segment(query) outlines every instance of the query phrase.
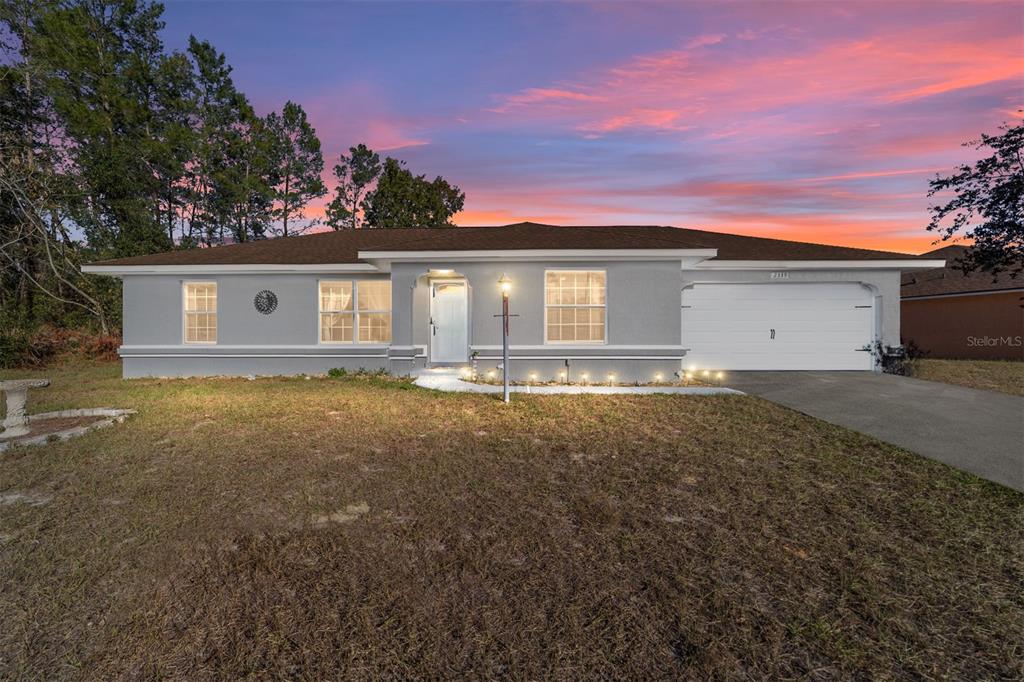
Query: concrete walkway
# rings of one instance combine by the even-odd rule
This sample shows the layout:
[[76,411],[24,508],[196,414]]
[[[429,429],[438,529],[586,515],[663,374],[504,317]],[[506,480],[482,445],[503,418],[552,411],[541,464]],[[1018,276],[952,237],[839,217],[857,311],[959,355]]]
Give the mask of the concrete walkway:
[[[511,392],[545,395],[562,394],[664,394],[699,395],[733,394],[742,395],[741,391],[723,387],[636,386],[609,386],[547,385],[541,386],[519,385],[510,387]],[[420,371],[415,377],[414,383],[422,387],[441,391],[501,394],[503,390],[501,385],[478,384],[462,380],[457,370],[445,368],[434,368]]]
[[952,385],[872,372],[732,372],[729,382],[731,386],[832,423],[853,429],[1020,491],[1024,491],[1024,398]]

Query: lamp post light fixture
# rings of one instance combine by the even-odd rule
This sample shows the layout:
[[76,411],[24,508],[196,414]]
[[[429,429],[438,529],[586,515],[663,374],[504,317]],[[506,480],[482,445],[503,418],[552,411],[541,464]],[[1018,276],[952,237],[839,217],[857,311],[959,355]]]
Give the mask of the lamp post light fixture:
[[498,284],[501,292],[502,304],[502,338],[503,360],[503,402],[509,403],[510,399],[510,392],[509,383],[510,377],[509,366],[509,299],[512,282],[504,272],[499,279]]

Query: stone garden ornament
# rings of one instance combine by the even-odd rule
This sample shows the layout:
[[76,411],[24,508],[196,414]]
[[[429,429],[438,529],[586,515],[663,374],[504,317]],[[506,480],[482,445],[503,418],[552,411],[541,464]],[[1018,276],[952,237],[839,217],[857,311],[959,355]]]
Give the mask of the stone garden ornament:
[[23,380],[16,380],[0,381],[0,392],[6,393],[6,417],[3,423],[4,430],[0,434],[0,439],[7,439],[25,435],[29,433],[29,420],[25,410],[27,399],[28,390],[32,388],[43,388],[49,386],[51,382],[49,379],[27,379]]

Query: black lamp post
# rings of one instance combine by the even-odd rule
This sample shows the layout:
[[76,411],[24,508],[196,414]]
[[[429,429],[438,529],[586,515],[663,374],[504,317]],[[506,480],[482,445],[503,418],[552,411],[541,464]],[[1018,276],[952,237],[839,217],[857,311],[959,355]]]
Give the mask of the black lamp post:
[[512,281],[503,273],[498,281],[501,293],[502,301],[502,337],[503,359],[503,401],[507,404],[510,400],[509,377],[509,297]]

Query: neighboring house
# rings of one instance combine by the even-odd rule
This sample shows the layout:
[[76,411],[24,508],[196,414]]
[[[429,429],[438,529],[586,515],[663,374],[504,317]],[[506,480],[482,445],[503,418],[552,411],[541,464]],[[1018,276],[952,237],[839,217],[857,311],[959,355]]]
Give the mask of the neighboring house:
[[907,273],[903,275],[901,313],[902,337],[905,344],[912,342],[932,358],[1024,359],[1024,272],[1015,278],[1007,271],[994,277],[991,273],[976,271],[966,275],[956,265],[968,247],[951,245],[923,254],[922,258],[944,259],[948,265],[944,267]]
[[524,223],[499,227],[347,230],[92,263],[84,271],[119,276],[123,281],[124,376],[163,376],[322,373],[333,367],[389,371],[401,375],[429,365],[463,365],[475,359],[482,371],[500,364],[501,340],[499,279],[503,273],[512,279],[511,374],[517,378],[557,379],[566,371],[569,379],[648,381],[661,374],[667,381],[684,366],[702,369],[873,369],[871,347],[876,339],[890,345],[899,344],[899,292],[901,271],[943,265],[941,260],[924,261],[909,255],[657,226],[562,227]]

